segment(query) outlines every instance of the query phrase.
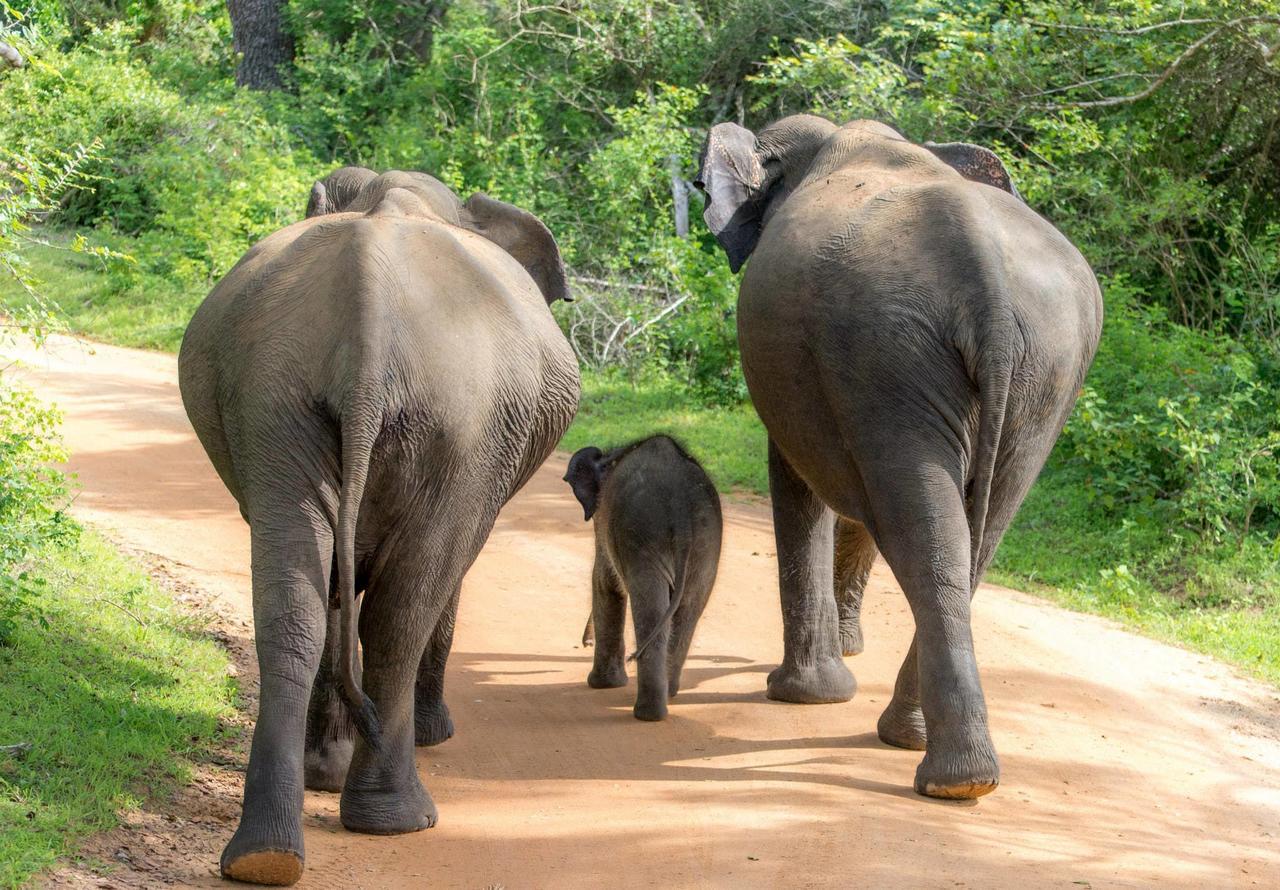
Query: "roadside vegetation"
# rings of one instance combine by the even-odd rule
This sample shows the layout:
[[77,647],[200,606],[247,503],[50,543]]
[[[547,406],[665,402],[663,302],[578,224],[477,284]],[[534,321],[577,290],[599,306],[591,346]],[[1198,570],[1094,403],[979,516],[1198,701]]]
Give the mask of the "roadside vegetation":
[[[152,795],[163,795],[186,776],[190,756],[220,735],[220,721],[233,713],[234,692],[225,653],[207,637],[200,621],[188,616],[104,541],[81,527],[65,513],[75,486],[55,466],[67,457],[58,439],[58,414],[13,379],[11,366],[0,367],[0,887],[24,887],[31,875],[73,851],[84,835],[116,826],[119,812]],[[73,191],[87,187],[86,171],[100,145],[94,141],[28,155],[0,149],[0,280],[11,295],[0,323],[0,348],[20,335],[39,342],[61,323],[57,309],[42,296],[42,284],[31,262],[35,222],[57,210]],[[61,240],[60,255],[100,264],[129,262],[125,256],[77,236]]]
[[[998,556],[994,577],[1217,655],[1280,682],[1280,108],[1280,1],[1132,0],[1104,3],[742,0],[582,0],[556,5],[291,1],[274,75],[239,71],[226,8],[209,0],[75,4],[36,0],[0,13],[7,37],[31,59],[27,68],[0,72],[0,146],[37,157],[98,138],[82,184],[63,197],[27,258],[72,328],[115,342],[173,351],[192,309],[252,241],[301,216],[311,181],[341,163],[430,170],[464,195],[479,188],[538,212],[560,239],[579,301],[555,309],[583,364],[587,397],[564,446],[614,442],[665,429],[687,440],[723,486],[764,492],[763,434],[751,410],[737,360],[734,309],[737,283],[700,221],[701,201],[689,187],[705,127],[728,118],[756,127],[792,111],[882,119],[916,140],[981,142],[1004,157],[1025,199],[1078,243],[1102,279],[1108,312],[1100,353],[1061,441]],[[115,254],[67,254],[83,233]],[[18,286],[3,292],[9,306],[30,305]]]
[[166,794],[189,777],[189,765],[223,732],[234,712],[235,691],[225,651],[208,637],[204,623],[183,611],[143,573],[92,532],[64,530],[60,538],[43,543],[28,558],[29,572],[39,572],[40,588],[30,613],[10,627],[0,651],[0,864],[0,887],[23,887],[28,877],[74,851],[81,837],[117,826],[120,812]]

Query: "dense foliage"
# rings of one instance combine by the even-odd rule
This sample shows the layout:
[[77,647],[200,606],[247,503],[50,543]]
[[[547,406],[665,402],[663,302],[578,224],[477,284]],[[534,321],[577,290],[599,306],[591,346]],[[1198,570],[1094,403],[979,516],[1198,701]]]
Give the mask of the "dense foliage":
[[291,0],[287,9],[295,57],[281,92],[237,90],[227,10],[214,0],[30,2],[8,6],[9,37],[32,61],[26,70],[0,73],[0,144],[36,157],[97,136],[103,145],[90,170],[98,179],[62,202],[59,220],[128,247],[139,264],[110,263],[109,285],[84,298],[118,331],[123,314],[150,319],[135,341],[172,349],[193,306],[251,241],[300,215],[310,181],[339,162],[429,170],[465,194],[479,188],[537,211],[557,233],[583,299],[558,311],[586,367],[679,388],[692,405],[738,407],[746,397],[737,360],[734,314],[736,283],[701,223],[696,193],[690,199],[691,234],[678,236],[675,222],[706,126],[725,118],[757,127],[787,112],[814,111],[838,119],[878,117],[913,139],[969,140],[990,146],[1005,159],[1026,199],[1079,244],[1103,280],[1109,314],[1101,350],[1078,409],[1011,543],[1007,564],[1027,574],[1053,554],[1042,524],[1056,522],[1057,539],[1107,529],[1091,558],[1054,577],[1054,584],[1114,584],[1118,566],[1137,584],[1173,593],[1181,602],[1251,608],[1275,598],[1274,546],[1280,531],[1280,350],[1280,0],[1112,0],[1086,3],[904,0],[568,0],[558,3]]
[[[33,557],[46,543],[74,535],[76,527],[63,512],[68,493],[64,477],[52,464],[66,458],[57,435],[57,413],[41,403],[5,369],[0,369],[0,647],[8,646],[21,623],[44,620],[40,596],[45,581],[33,567]],[[0,332],[0,345],[8,342],[19,333],[39,340],[53,324],[54,314],[37,291],[25,258],[33,217],[51,210],[68,191],[83,181],[81,168],[93,151],[80,145],[71,156],[59,153],[52,161],[43,161],[7,152],[0,156],[0,274],[27,296],[27,301],[10,312]],[[84,239],[77,239],[71,246],[78,251],[86,250]]]

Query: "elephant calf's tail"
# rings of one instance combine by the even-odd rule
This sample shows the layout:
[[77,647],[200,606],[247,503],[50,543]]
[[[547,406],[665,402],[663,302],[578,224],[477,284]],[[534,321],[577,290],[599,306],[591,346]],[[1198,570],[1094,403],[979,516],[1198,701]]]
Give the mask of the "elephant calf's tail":
[[686,551],[675,568],[674,576],[669,582],[669,593],[670,603],[660,622],[655,625],[645,640],[639,643],[635,652],[628,657],[627,662],[636,661],[661,634],[663,630],[670,624],[682,600],[687,580],[688,562],[688,554]]
[[[362,501],[374,443],[378,430],[373,416],[361,416],[357,411],[345,409],[342,426],[342,480],[339,497],[336,540],[339,597],[341,614],[340,651],[341,664],[339,675],[342,696],[351,711],[356,728],[371,748],[378,745],[380,734],[379,720],[374,704],[364,692],[359,679],[358,656],[358,613],[355,607],[355,539],[359,509]],[[364,400],[352,397],[348,404],[361,404]]]

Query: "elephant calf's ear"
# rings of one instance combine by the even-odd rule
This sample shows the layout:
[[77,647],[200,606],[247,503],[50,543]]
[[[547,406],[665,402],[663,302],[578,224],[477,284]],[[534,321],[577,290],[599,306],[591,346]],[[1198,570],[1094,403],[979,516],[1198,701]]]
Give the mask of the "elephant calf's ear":
[[462,225],[500,246],[523,266],[537,285],[548,304],[558,300],[572,301],[567,285],[565,268],[558,247],[550,230],[532,213],[477,192],[465,201],[464,212],[460,216]]
[[721,123],[711,128],[702,151],[698,176],[694,183],[707,197],[704,220],[725,252],[732,271],[737,272],[754,249],[760,236],[766,186],[765,171],[757,150],[755,134],[735,123]]
[[571,458],[564,479],[571,487],[576,497],[584,509],[584,521],[591,519],[597,507],[602,478],[601,461],[604,455],[598,447],[588,446],[577,451]]
[[1008,171],[995,153],[983,147],[962,142],[942,143],[925,142],[922,146],[960,173],[964,178],[996,187],[1008,192],[1021,200],[1021,196],[1014,185]]

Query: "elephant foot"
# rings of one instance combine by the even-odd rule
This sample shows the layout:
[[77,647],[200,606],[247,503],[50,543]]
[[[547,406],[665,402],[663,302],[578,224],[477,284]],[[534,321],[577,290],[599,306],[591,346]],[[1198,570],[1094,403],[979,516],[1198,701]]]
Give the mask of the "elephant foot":
[[304,756],[304,773],[305,787],[310,790],[329,792],[341,792],[344,786],[354,747],[354,739],[339,739],[326,741],[322,746],[306,749]]
[[619,666],[603,671],[594,668],[588,675],[587,682],[591,688],[598,689],[619,688],[627,685],[627,676],[625,670]]
[[839,627],[839,633],[842,655],[847,657],[857,655],[864,651],[864,640],[861,625],[857,620],[847,621],[842,620]]
[[880,740],[886,744],[896,747],[912,750],[926,750],[927,734],[923,713],[919,705],[901,700],[895,697],[879,718],[877,729]]
[[442,701],[438,707],[430,709],[424,713],[415,713],[415,745],[420,746],[434,746],[442,743],[454,736],[455,728],[448,707]]
[[839,658],[824,658],[811,665],[783,664],[769,673],[767,696],[773,700],[809,704],[845,702],[853,698],[856,691],[856,682],[853,675]]
[[914,787],[918,794],[943,799],[974,799],[993,792],[999,784],[999,767],[997,758],[989,742],[982,744],[971,743],[963,747],[944,746],[936,742],[927,752],[916,773]]
[[265,842],[250,838],[242,825],[222,853],[220,867],[221,875],[227,879],[250,883],[275,886],[288,886],[297,882],[303,873],[304,859],[300,833],[297,842]]
[[653,722],[665,720],[668,714],[667,702],[664,698],[654,697],[638,698],[633,709],[634,717],[639,720]]
[[340,807],[340,821],[346,829],[353,832],[380,835],[406,834],[427,829],[436,825],[438,814],[434,802],[415,776],[408,789],[390,791],[382,790],[372,791],[347,788],[343,794]]

